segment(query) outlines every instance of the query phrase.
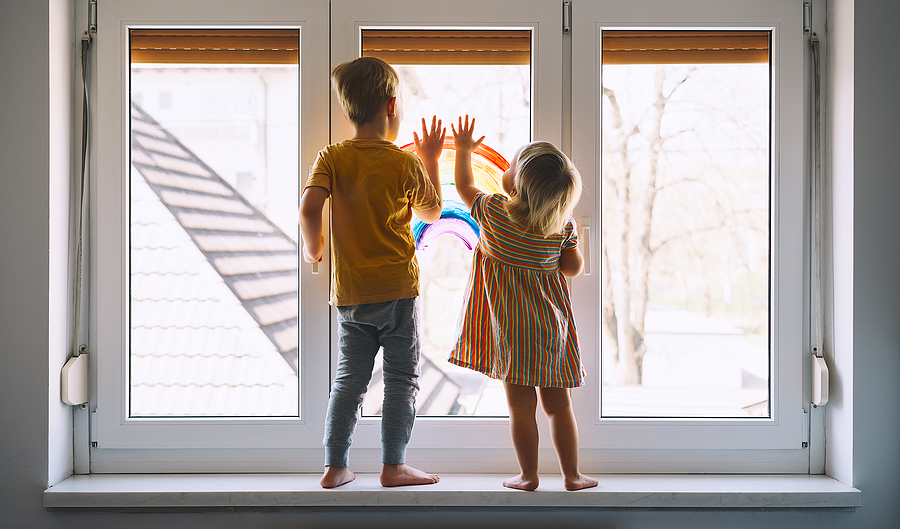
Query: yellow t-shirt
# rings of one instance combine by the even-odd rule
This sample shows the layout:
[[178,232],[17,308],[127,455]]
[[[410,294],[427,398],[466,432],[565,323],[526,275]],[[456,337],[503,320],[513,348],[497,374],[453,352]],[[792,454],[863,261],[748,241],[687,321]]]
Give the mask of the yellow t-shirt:
[[419,295],[419,276],[411,227],[412,209],[425,210],[441,204],[440,199],[426,172],[424,165],[416,155],[402,150],[390,142],[375,140],[348,140],[329,146],[319,152],[306,185],[325,188],[331,196],[331,304],[337,306],[373,303],[414,297]]

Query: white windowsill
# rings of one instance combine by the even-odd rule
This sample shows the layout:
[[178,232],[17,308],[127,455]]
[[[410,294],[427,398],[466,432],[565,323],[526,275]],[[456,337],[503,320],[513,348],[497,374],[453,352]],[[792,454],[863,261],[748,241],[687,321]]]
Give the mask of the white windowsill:
[[337,489],[325,490],[318,485],[318,474],[208,474],[102,475],[73,476],[44,491],[44,506],[48,508],[170,508],[289,507],[464,507],[582,508],[587,507],[620,508],[854,508],[862,505],[861,492],[830,477],[819,475],[593,475],[601,481],[599,487],[573,492],[565,491],[560,476],[542,476],[540,490],[531,493],[504,488],[500,483],[508,476],[490,475],[443,475],[438,485],[389,488],[380,487],[377,474],[360,474],[356,480]]

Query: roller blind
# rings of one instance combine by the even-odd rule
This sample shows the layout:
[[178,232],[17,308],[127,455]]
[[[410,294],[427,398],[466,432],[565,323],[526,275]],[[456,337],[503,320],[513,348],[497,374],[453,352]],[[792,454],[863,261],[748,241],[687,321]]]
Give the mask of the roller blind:
[[362,57],[378,57],[391,64],[482,64],[493,65],[516,64],[530,64],[531,56],[531,30],[377,30],[362,30]]
[[736,31],[603,31],[602,36],[602,64],[612,65],[621,64],[682,64],[713,63],[764,63],[769,61],[769,31],[744,32]]
[[299,30],[215,30],[180,30],[132,29],[131,34],[131,63],[198,64],[299,64]]

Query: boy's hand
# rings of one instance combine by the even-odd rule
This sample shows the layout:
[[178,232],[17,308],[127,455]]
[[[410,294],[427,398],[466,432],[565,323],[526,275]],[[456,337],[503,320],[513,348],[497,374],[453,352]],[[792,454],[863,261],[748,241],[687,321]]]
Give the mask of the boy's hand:
[[442,128],[442,121],[433,116],[430,133],[427,131],[425,118],[422,118],[422,131],[423,135],[421,140],[415,132],[413,132],[417,155],[424,161],[429,160],[437,161],[441,154],[447,129]]
[[414,131],[414,139],[416,147],[416,153],[425,167],[430,182],[439,200],[438,204],[427,210],[413,210],[418,218],[427,223],[435,222],[440,218],[442,207],[442,199],[440,175],[439,158],[441,154],[446,133],[446,129],[442,127],[442,122],[433,116],[430,133],[426,127],[426,120],[422,118],[422,125],[423,139],[419,139]]
[[451,129],[454,136],[455,146],[457,154],[462,151],[470,153],[476,149],[482,142],[485,137],[484,135],[476,141],[473,138],[475,120],[473,117],[470,125],[468,115],[466,115],[464,123],[462,117],[459,118],[459,122],[458,129],[453,127],[451,122]]

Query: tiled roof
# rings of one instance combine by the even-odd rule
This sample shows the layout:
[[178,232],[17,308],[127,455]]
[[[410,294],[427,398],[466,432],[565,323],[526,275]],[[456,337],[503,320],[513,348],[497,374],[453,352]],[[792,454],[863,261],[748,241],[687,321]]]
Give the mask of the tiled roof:
[[[134,416],[295,416],[298,411],[297,343],[298,322],[297,246],[190,151],[136,106],[132,111],[131,238],[131,300],[130,413]],[[271,286],[279,278],[279,289]]]
[[130,372],[131,387],[130,412],[132,416],[259,416],[263,415],[292,416],[297,414],[298,377],[199,249],[135,168],[131,175],[130,319],[131,323]]
[[163,127],[135,105],[132,109],[132,164],[170,212],[283,357],[296,373],[298,369],[298,283],[297,244]]

